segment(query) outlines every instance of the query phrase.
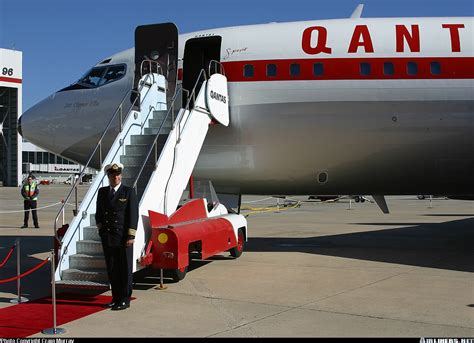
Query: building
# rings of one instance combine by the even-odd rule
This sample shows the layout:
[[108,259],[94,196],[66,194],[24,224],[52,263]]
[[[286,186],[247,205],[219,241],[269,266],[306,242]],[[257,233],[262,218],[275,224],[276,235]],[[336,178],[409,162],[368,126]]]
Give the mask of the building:
[[[47,176],[48,175],[53,178],[62,174],[76,174],[82,171],[83,166],[54,154],[48,152],[25,140],[23,140],[22,163],[22,171],[25,175],[30,173]],[[96,174],[94,170],[87,168],[86,173]]]
[[[66,180],[72,174],[79,174],[83,167],[73,162],[48,152],[30,143],[22,138],[18,131],[18,119],[22,113],[22,52],[0,48],[0,168],[0,185],[16,187],[20,185],[25,177],[31,173],[40,178],[60,180]],[[88,168],[85,172],[91,175],[97,173],[93,170]]]
[[17,128],[18,118],[22,113],[22,52],[0,48],[0,149],[0,183],[4,186],[17,186],[21,184],[22,178],[22,140]]

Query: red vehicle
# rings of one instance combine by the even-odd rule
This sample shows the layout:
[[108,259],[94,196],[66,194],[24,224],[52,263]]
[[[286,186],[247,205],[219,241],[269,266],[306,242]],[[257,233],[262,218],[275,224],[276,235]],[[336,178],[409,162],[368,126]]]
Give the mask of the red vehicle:
[[219,204],[208,212],[206,199],[195,199],[185,204],[169,217],[160,213],[149,211],[149,216],[152,232],[146,254],[141,261],[142,266],[150,266],[155,269],[170,270],[175,281],[183,280],[187,272],[191,253],[197,251],[200,255],[200,259],[204,259],[228,250],[232,256],[237,258],[242,254],[247,235],[247,223],[245,217],[239,214],[229,214],[223,205]]

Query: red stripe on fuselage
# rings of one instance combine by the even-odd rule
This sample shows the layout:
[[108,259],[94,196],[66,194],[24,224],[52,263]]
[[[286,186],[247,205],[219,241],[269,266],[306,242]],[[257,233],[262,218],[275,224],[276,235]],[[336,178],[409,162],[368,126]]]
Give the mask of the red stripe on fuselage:
[[16,83],[20,84],[22,83],[22,79],[15,78],[5,77],[0,76],[0,82],[5,82]]
[[[413,58],[407,57],[396,57],[394,58],[336,58],[261,60],[223,62],[225,72],[229,82],[277,81],[340,80],[369,80],[434,79],[474,79],[474,57],[417,57]],[[316,62],[322,64],[324,71],[322,75],[315,75],[312,68]],[[384,63],[392,63],[394,68],[393,76],[384,74]],[[277,71],[276,76],[267,76],[267,67],[270,63],[276,65]],[[290,64],[300,64],[300,75],[290,75]],[[431,62],[438,62],[441,68],[440,74],[431,74]],[[244,76],[244,65],[253,65],[254,73],[252,77]],[[369,75],[362,75],[361,70],[361,63],[369,63],[371,71]],[[407,66],[410,61],[416,63],[417,70],[416,74],[410,75]]]

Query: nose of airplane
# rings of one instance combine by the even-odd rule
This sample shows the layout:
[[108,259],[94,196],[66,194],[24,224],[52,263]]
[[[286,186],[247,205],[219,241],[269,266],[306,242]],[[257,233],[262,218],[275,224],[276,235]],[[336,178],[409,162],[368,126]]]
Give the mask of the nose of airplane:
[[55,132],[52,131],[53,127],[50,122],[51,114],[53,111],[52,104],[53,102],[50,96],[39,103],[33,106],[21,115],[18,120],[18,131],[21,136],[32,143],[48,150],[52,149],[51,143],[54,139]]
[[34,119],[38,114],[36,107],[39,105],[35,105],[26,111],[19,117],[18,122],[18,131],[21,136],[26,139],[30,141],[34,140],[35,137],[34,137],[29,134],[31,130],[30,129],[32,125],[32,121],[34,121]]

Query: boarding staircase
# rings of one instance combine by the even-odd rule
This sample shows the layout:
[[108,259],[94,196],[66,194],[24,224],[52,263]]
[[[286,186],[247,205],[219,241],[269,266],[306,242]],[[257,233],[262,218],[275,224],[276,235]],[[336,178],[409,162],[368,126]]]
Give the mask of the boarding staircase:
[[[190,177],[211,122],[216,122],[227,126],[229,122],[227,83],[225,76],[221,73],[210,74],[211,66],[208,70],[202,70],[193,89],[189,93],[178,86],[171,101],[166,100],[166,78],[159,73],[148,73],[140,79],[137,99],[140,103],[133,106],[128,115],[123,116],[117,137],[102,162],[102,166],[118,160],[125,165],[122,175],[122,184],[133,186],[136,190],[139,201],[139,219],[134,246],[134,272],[141,268],[139,261],[144,254],[151,230],[148,219],[148,210],[170,215],[177,209],[181,197]],[[75,217],[62,238],[57,234],[58,220],[63,209],[58,214],[55,221],[55,236],[60,242],[57,267],[55,272],[56,286],[66,288],[80,288],[109,289],[109,284],[101,242],[94,219],[98,191],[100,187],[108,186],[108,180],[102,167],[83,199]],[[101,155],[102,140],[113,127],[112,123],[120,111],[118,109],[109,123],[90,158],[89,163],[97,154]],[[181,109],[181,100],[184,91],[188,103]],[[69,198],[81,177],[79,177],[68,196]],[[127,94],[123,101],[130,98]],[[117,109],[123,108],[121,103]]]

